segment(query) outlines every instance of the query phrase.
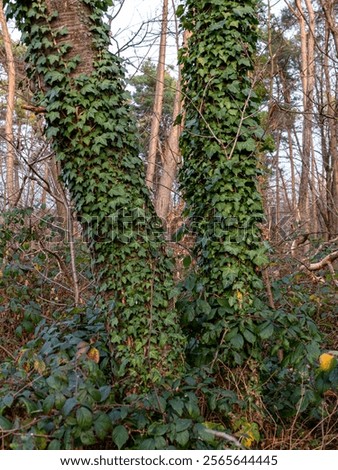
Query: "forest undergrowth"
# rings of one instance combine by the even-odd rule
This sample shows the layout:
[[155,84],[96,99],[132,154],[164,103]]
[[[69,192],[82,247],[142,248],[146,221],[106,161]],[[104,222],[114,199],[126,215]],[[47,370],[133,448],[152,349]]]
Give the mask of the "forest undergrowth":
[[[110,376],[110,354],[105,326],[95,294],[95,288],[89,252],[80,236],[75,241],[75,265],[80,301],[79,306],[74,304],[74,275],[66,233],[52,216],[35,211],[16,209],[5,214],[1,224],[0,333],[1,380],[0,397],[1,447],[5,449],[109,448],[172,449],[244,448],[263,449],[336,449],[338,444],[338,374],[336,362],[328,352],[338,350],[337,335],[337,310],[335,286],[329,273],[323,272],[321,282],[300,271],[283,254],[272,250],[267,271],[275,312],[283,312],[284,318],[289,318],[287,335],[278,339],[278,321],[267,322],[261,334],[262,344],[257,346],[267,348],[263,364],[253,358],[235,367],[219,361],[213,368],[193,366],[179,379],[144,394],[135,393],[125,397],[119,396],[118,385]],[[179,306],[184,296],[180,282],[193,267],[193,263],[187,263],[191,241],[187,235],[178,242],[172,241],[168,247],[175,253],[177,285],[173,294]],[[276,353],[271,354],[271,338],[279,343]],[[172,219],[176,229],[180,215],[176,214]],[[333,359],[325,362],[325,354]],[[234,339],[232,347],[239,348]],[[299,370],[289,364],[298,364]]]

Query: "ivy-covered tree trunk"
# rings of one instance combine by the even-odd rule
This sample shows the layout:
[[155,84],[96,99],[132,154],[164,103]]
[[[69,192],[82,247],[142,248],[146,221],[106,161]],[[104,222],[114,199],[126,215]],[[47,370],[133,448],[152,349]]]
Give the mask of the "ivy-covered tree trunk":
[[101,313],[107,315],[107,326],[110,334],[113,365],[113,380],[115,384],[124,384],[129,392],[147,388],[165,376],[176,376],[182,368],[183,337],[180,332],[176,314],[169,299],[172,286],[172,263],[166,252],[161,225],[154,211],[144,183],[143,163],[139,157],[135,124],[132,120],[124,84],[120,60],[108,52],[109,40],[108,31],[102,21],[102,14],[112,2],[91,0],[55,0],[25,1],[7,1],[8,14],[16,18],[16,24],[23,34],[22,39],[27,46],[28,74],[36,90],[35,99],[38,105],[45,107],[46,133],[61,163],[62,177],[71,195],[78,216],[91,249],[97,276],[98,290],[104,300]]
[[220,356],[228,365],[230,360],[238,364],[248,357],[259,353],[259,348],[255,348],[259,334],[255,320],[260,305],[257,296],[263,287],[259,269],[266,261],[259,225],[263,218],[262,202],[257,183],[260,172],[258,168],[258,142],[262,135],[259,125],[259,101],[255,93],[252,76],[257,34],[257,0],[187,0],[184,8],[180,7],[178,12],[184,29],[190,32],[187,48],[181,51],[183,90],[185,101],[186,120],[181,142],[184,165],[180,175],[189,223],[188,227],[196,236],[195,254],[198,274],[189,276],[185,284],[193,301],[186,309],[185,317],[191,340],[190,345],[193,356],[199,363],[213,361]]

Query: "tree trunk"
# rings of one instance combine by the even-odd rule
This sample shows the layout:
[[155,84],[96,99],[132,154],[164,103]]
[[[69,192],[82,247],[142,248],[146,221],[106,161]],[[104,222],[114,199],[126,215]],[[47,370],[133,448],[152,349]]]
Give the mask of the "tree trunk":
[[335,90],[332,90],[332,82],[329,65],[330,57],[329,42],[331,33],[334,42],[336,55],[332,60],[335,60],[338,53],[338,27],[334,10],[334,2],[330,0],[321,0],[321,4],[326,20],[326,39],[325,44],[324,67],[326,95],[326,106],[325,111],[328,129],[328,138],[329,140],[324,165],[326,172],[326,193],[328,222],[329,238],[334,238],[338,233],[338,124],[337,120],[338,112],[337,94],[338,88],[338,78],[336,73],[335,80]]
[[50,159],[47,164],[49,169],[49,179],[51,186],[53,189],[53,195],[55,195],[55,201],[57,220],[58,224],[62,229],[66,229],[68,216],[67,200],[63,185],[60,179],[60,166],[56,160],[55,155],[52,155]]
[[301,71],[303,98],[303,125],[302,148],[301,156],[302,160],[301,178],[300,181],[298,207],[298,218],[303,230],[307,233],[310,229],[310,215],[309,184],[310,171],[313,125],[312,127],[313,111],[314,81],[314,70],[315,24],[315,18],[313,8],[310,1],[306,0],[306,3],[309,16],[308,25],[308,32],[306,29],[307,20],[303,9],[301,0],[296,0],[296,7],[298,11],[297,17],[300,25],[301,45]]
[[156,165],[158,150],[159,134],[162,115],[164,90],[165,65],[167,36],[168,14],[168,0],[163,0],[163,5],[162,20],[160,44],[158,65],[157,69],[156,84],[154,104],[150,135],[149,147],[147,159],[146,183],[149,188],[154,191],[156,189],[154,186],[154,182],[156,171]]
[[106,322],[111,341],[113,382],[118,389],[131,393],[142,389],[147,390],[164,377],[175,377],[181,372],[184,342],[170,296],[173,285],[172,274],[173,263],[166,253],[166,248],[160,221],[157,217],[145,186],[144,167],[139,155],[136,125],[131,117],[120,59],[109,53],[109,33],[101,18],[109,2],[84,2],[80,0],[47,0],[39,2],[22,1],[15,3],[16,20],[26,40],[30,79],[37,90],[36,101],[46,107],[46,137],[50,139],[61,167],[62,177],[71,195],[75,209],[89,243],[97,276],[97,285],[101,301],[100,311],[106,316]]
[[169,212],[172,198],[173,185],[176,177],[178,166],[181,160],[181,156],[179,146],[179,139],[181,132],[181,125],[175,124],[175,120],[181,114],[181,99],[182,101],[180,82],[180,76],[179,76],[174,100],[173,119],[173,123],[165,146],[162,164],[162,173],[159,182],[155,202],[155,207],[157,214],[164,222]]
[[[254,88],[254,59],[256,52],[257,30],[256,1],[200,2],[197,9],[194,0],[187,0],[181,26],[192,33],[188,42],[188,51],[183,51],[180,56],[182,64],[182,88],[185,99],[186,116],[181,141],[183,164],[180,176],[188,223],[196,238],[194,250],[197,275],[192,275],[187,287],[190,303],[186,328],[191,337],[189,355],[194,364],[210,363],[211,367],[220,359],[229,366],[243,363],[251,354],[252,347],[241,333],[242,329],[255,330],[253,317],[259,318],[259,311],[254,306],[263,284],[259,266],[267,262],[259,228],[263,218],[263,208],[257,182],[259,177],[257,148],[255,138],[262,134],[258,122],[259,99],[252,92]],[[235,337],[229,333],[234,330],[239,333]],[[242,11],[240,21],[238,11]]]
[[7,103],[5,127],[5,134],[7,154],[6,159],[6,197],[8,205],[12,207],[15,205],[17,196],[18,188],[15,176],[16,172],[16,157],[14,149],[13,119],[14,115],[15,97],[16,75],[14,58],[11,38],[9,33],[3,8],[3,1],[0,0],[0,21],[5,48],[7,62],[8,80],[8,88]]

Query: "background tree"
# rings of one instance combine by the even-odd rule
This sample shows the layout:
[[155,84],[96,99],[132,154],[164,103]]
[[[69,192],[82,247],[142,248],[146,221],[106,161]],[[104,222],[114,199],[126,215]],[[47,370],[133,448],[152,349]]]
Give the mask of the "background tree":
[[15,152],[14,141],[13,123],[15,100],[16,75],[14,57],[11,38],[8,29],[3,7],[3,3],[1,0],[0,5],[0,21],[6,56],[8,75],[8,89],[6,115],[5,129],[6,151],[7,156],[6,161],[6,198],[9,206],[14,206],[16,202],[18,193],[18,181],[16,164],[17,164]]
[[[170,69],[166,69],[164,77],[162,112],[159,128],[159,133],[157,137],[158,143],[156,153],[156,158],[155,171],[153,177],[152,193],[155,209],[159,217],[165,222],[166,217],[172,205],[173,199],[172,192],[175,187],[177,166],[180,160],[179,142],[179,138],[181,130],[180,126],[174,124],[177,116],[180,114],[182,97],[180,87],[180,79],[176,80],[170,73]],[[143,65],[141,69],[142,73],[134,76],[129,80],[134,89],[133,96],[139,131],[141,135],[141,152],[147,166],[148,164],[150,131],[153,118],[153,113],[154,101],[157,96],[155,92],[157,80],[156,75],[156,68],[149,59]]]
[[[156,67],[149,58],[142,65],[139,73],[131,77],[129,81],[133,88],[132,94],[138,129],[141,141],[140,144],[140,150],[146,164],[148,153],[151,125],[155,95],[156,81]],[[157,189],[159,174],[159,169],[161,165],[161,160],[160,155],[163,151],[170,129],[172,122],[173,106],[176,81],[171,74],[171,69],[166,69],[164,77],[164,88],[162,116],[159,129],[159,142],[157,156],[155,178],[155,186]]]
[[149,188],[153,190],[154,182],[154,177],[156,170],[157,151],[159,143],[159,132],[163,106],[164,84],[165,68],[166,46],[168,19],[168,0],[163,0],[163,7],[161,28],[161,32],[158,63],[157,68],[155,91],[155,97],[153,103],[153,109],[149,142],[147,163],[146,182]]

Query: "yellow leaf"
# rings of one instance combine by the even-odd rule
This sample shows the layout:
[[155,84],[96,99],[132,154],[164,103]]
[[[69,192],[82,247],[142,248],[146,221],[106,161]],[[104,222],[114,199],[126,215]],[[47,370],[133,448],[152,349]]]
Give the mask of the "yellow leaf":
[[40,374],[42,375],[45,372],[46,368],[46,364],[40,359],[36,359],[34,362],[34,370],[35,370]]
[[250,448],[251,448],[252,444],[255,442],[255,438],[252,431],[248,431],[245,433],[245,437],[242,439],[242,443],[245,447]]
[[100,359],[100,354],[97,348],[91,347],[87,354],[87,357],[92,360],[96,363],[98,364]]
[[241,291],[237,290],[236,293],[236,295],[240,308],[242,307],[243,299],[243,293]]
[[240,436],[242,444],[247,448],[251,448],[254,443],[258,443],[260,440],[260,436],[258,424],[255,422],[248,422],[243,420],[243,422],[241,419],[241,425],[239,430],[236,434]]
[[328,372],[330,372],[335,366],[337,361],[333,355],[328,353],[323,353],[319,358],[320,367],[319,367],[321,371]]

